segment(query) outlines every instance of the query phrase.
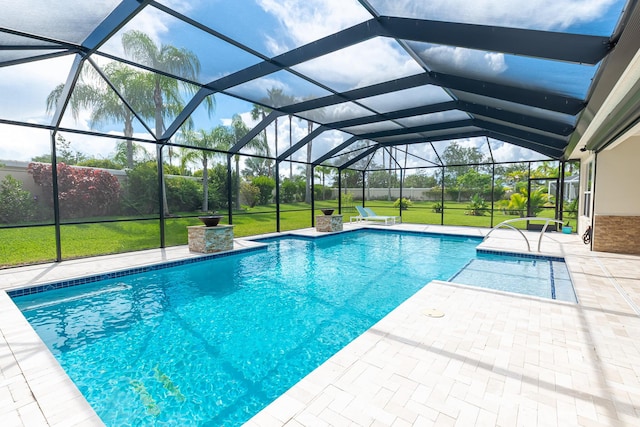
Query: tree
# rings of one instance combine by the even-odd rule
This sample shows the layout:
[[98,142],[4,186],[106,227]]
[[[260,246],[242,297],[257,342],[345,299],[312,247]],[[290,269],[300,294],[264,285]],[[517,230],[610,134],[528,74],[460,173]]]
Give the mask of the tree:
[[[259,118],[263,121],[266,117],[272,110],[269,108],[259,104],[253,104],[253,107],[251,111],[251,116],[253,120],[257,120]],[[266,149],[267,157],[270,157],[270,150],[268,144],[267,132],[265,127],[262,132],[263,136],[262,137],[266,145]],[[269,164],[268,176],[271,176],[271,165]],[[274,153],[277,158],[277,142],[275,148],[276,152]],[[277,118],[276,120],[276,129],[277,127]],[[277,134],[277,128],[276,131]]]
[[395,186],[399,181],[395,174],[392,174],[385,170],[376,170],[378,171],[369,172],[367,175],[368,185],[373,188],[383,188],[390,183]]
[[[74,165],[87,160],[87,156],[79,151],[75,151],[70,147],[71,142],[67,140],[61,135],[57,133],[56,144],[56,157],[58,162],[67,164]],[[45,155],[36,156],[31,159],[33,162],[52,163],[51,154],[43,154]]]
[[463,190],[472,191],[474,194],[479,195],[478,193],[491,195],[491,175],[487,174],[482,174],[473,169],[469,169],[465,174],[458,176],[457,180],[459,197]]
[[318,173],[321,180],[322,185],[323,189],[322,194],[322,198],[324,201],[324,193],[325,193],[324,189],[326,188],[325,181],[326,176],[332,177],[331,176],[335,170],[336,169],[330,166],[316,166],[315,169],[316,173]]
[[221,125],[209,131],[202,129],[197,132],[189,130],[185,130],[182,134],[182,138],[186,144],[198,149],[189,150],[182,158],[188,161],[198,160],[202,163],[203,181],[203,193],[202,210],[206,213],[209,209],[208,164],[218,153],[212,150],[228,150],[231,140],[231,136],[229,130],[225,127]]
[[[274,87],[271,88],[267,90],[267,97],[261,100],[262,103],[266,105],[270,105],[276,108],[290,104],[296,99],[294,97],[284,94],[283,89]],[[272,109],[260,104],[254,104],[251,112],[251,116],[255,121],[259,117],[264,120],[268,114],[272,111]],[[274,135],[275,157],[278,157],[278,118],[276,117],[274,121]],[[263,132],[263,140],[266,146],[265,156],[270,157],[270,151],[268,144],[266,129]]]
[[[311,203],[311,185],[312,173],[313,167],[311,163],[312,149],[312,145],[313,141],[312,139],[307,142],[306,147],[306,160],[307,158],[306,167],[306,172],[305,176],[306,180],[305,187],[305,203]],[[313,123],[311,120],[307,120],[307,135],[311,134],[313,130]]]
[[123,168],[131,169],[139,162],[145,162],[151,160],[149,152],[140,144],[133,143],[129,140],[117,142],[114,153],[113,151],[112,157],[113,161],[119,164]]
[[[240,115],[234,114],[232,118],[231,128],[232,140],[233,145],[237,142],[250,131]],[[261,137],[255,137],[244,146],[253,150],[257,155],[264,156],[268,156],[269,150],[267,141]],[[239,167],[240,157],[237,153],[234,155],[235,165],[235,174],[237,179],[235,187],[236,193],[236,207],[240,208],[240,165]]]
[[445,172],[444,174],[445,186],[452,187],[456,187],[458,176],[463,175],[476,165],[483,162],[483,154],[475,147],[462,147],[456,142],[451,142],[444,151],[441,157],[445,165]]
[[[311,179],[313,166],[311,165],[311,161],[313,140],[310,140],[306,145],[306,181],[305,200],[306,204],[311,202]],[[317,109],[310,113],[307,117],[307,135],[312,134],[314,122],[311,119],[318,121],[324,116],[324,109]]]
[[[79,80],[74,89],[70,101],[70,105],[73,117],[77,120],[81,109],[91,109],[90,127],[94,127],[107,123],[123,123],[123,132],[126,143],[126,159],[124,164],[129,169],[133,168],[134,149],[132,139],[134,131],[133,124],[135,119],[135,115],[103,79],[101,75],[92,67],[84,67]],[[103,68],[103,74],[127,102],[143,116],[148,116],[153,110],[153,105],[149,97],[144,96],[145,88],[148,84],[148,80],[144,73],[139,72],[123,64],[115,62],[110,62]],[[47,96],[47,112],[55,108],[64,89],[64,84],[60,84]]]
[[555,178],[559,176],[559,162],[555,161],[544,161],[535,169],[531,171],[531,178]]
[[[240,115],[236,114],[232,118],[231,128],[232,142],[234,145],[240,139],[248,132],[248,128],[242,119]],[[236,183],[235,187],[236,201],[235,205],[238,210],[240,207],[240,165],[239,167],[240,157],[237,153],[234,155],[235,165],[235,169]],[[250,146],[253,142],[251,141],[246,145]]]
[[406,176],[404,180],[404,187],[409,188],[430,188],[434,187],[438,185],[436,178],[421,171],[418,173]]
[[256,157],[249,157],[245,159],[245,167],[242,171],[242,177],[249,178],[261,176],[271,176],[271,170],[272,160],[268,158]]
[[[133,60],[153,69],[157,69],[195,81],[200,71],[200,62],[196,55],[190,50],[169,45],[156,45],[147,34],[133,29],[123,34],[122,39],[122,44],[126,55]],[[179,85],[179,81],[161,74],[149,73],[148,77],[152,91],[151,99],[153,100],[156,138],[160,139],[165,131],[164,119],[170,111],[182,111],[182,100],[180,92],[181,86],[192,93],[197,89],[192,85]],[[163,209],[167,215],[168,209],[164,179],[164,173],[162,185],[163,191]],[[205,102],[210,113],[214,107],[214,97],[206,97]],[[162,144],[157,144],[157,160],[161,160]]]

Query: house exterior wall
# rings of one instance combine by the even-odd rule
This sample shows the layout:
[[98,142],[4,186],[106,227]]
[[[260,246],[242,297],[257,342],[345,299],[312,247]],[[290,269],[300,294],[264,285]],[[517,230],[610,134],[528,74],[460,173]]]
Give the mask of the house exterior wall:
[[594,205],[593,249],[597,251],[636,254],[640,254],[640,195],[640,136],[634,136],[612,149],[603,151],[597,154]]

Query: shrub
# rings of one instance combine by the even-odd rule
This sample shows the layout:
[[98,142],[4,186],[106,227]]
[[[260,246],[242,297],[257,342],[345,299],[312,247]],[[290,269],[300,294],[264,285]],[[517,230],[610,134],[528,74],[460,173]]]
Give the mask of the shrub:
[[[58,196],[60,203],[60,213],[63,218],[76,218],[107,215],[115,211],[119,208],[121,188],[118,179],[107,171],[89,168],[79,168],[69,166],[60,162],[57,166],[58,186]],[[33,177],[36,184],[43,188],[46,203],[53,206],[53,200],[52,165],[43,163],[29,163],[28,170]]]
[[527,207],[527,200],[526,196],[522,193],[515,193],[511,195],[511,196],[506,208],[506,213],[509,215],[519,215],[522,219],[525,215]]
[[577,218],[578,202],[578,198],[576,198],[571,201],[572,202],[564,201],[563,206],[564,213],[570,218]]
[[393,204],[393,207],[396,208],[400,207],[402,211],[403,210],[407,210],[412,204],[411,200],[404,198],[400,199],[399,197]]
[[124,197],[123,204],[126,208],[126,213],[133,214],[150,214],[159,212],[158,193],[158,175],[156,163],[152,161],[137,164],[133,169],[127,170],[127,174],[126,189]]
[[527,216],[527,205],[529,205],[530,213],[531,216],[535,216],[543,210],[545,201],[545,194],[540,191],[533,191],[529,201],[527,190],[521,188],[520,192],[512,194],[506,209],[506,212],[511,215],[518,215],[522,218]]
[[281,188],[281,194],[280,194],[283,203],[291,203],[295,201],[295,198],[298,191],[298,187],[295,181],[286,178],[282,181]]
[[257,187],[257,186],[247,182],[242,182],[240,189],[241,196],[244,200],[249,206],[251,208],[255,207],[261,194],[260,188]]
[[95,159],[91,159],[83,160],[76,165],[80,166],[91,167],[97,168],[110,169],[118,170],[123,169],[121,165],[110,159]]
[[273,178],[265,176],[258,176],[252,180],[252,184],[257,187],[259,191],[257,204],[262,205],[266,205],[271,201],[273,192],[275,188],[275,181]]
[[483,198],[478,194],[473,195],[470,203],[467,207],[469,210],[468,214],[474,216],[482,216],[486,214],[488,209],[487,204]]
[[22,188],[22,182],[14,178],[10,175],[7,175],[0,184],[0,222],[5,223],[15,223],[27,221],[36,217],[36,204],[30,192]]
[[544,209],[544,205],[546,201],[546,193],[541,190],[537,190],[532,192],[529,196],[529,203],[531,215],[535,217],[539,213]]
[[351,193],[344,193],[340,195],[342,206],[346,208],[352,208],[354,204],[353,198],[353,194]]
[[330,187],[327,187],[320,184],[315,184],[314,187],[314,196],[316,200],[324,200],[329,199],[331,198],[332,190]]
[[167,196],[167,203],[170,211],[189,212],[198,211],[202,209],[203,192],[202,185],[198,182],[192,179],[184,177],[165,177],[166,190]]
[[209,172],[209,208],[215,210],[228,208],[228,191],[227,178],[228,180],[226,165],[222,164],[216,164]]
[[432,206],[432,211],[436,213],[442,213],[443,207],[442,203],[438,202]]

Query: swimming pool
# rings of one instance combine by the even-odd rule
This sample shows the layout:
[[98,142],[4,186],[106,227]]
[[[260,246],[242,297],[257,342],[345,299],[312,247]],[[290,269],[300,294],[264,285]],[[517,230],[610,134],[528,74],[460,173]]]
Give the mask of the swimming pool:
[[433,279],[448,280],[475,258],[475,248],[481,240],[474,238],[394,232],[357,231],[313,239],[287,237],[263,241],[268,245],[262,250],[214,258],[210,260],[111,278],[97,282],[14,298],[16,303],[106,425],[240,425],[332,355]]

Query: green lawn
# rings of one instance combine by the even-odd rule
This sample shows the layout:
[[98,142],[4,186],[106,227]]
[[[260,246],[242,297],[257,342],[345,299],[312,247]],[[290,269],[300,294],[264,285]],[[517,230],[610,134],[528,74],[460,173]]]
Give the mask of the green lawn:
[[[158,248],[160,244],[158,219],[72,225],[62,225],[61,230],[62,254],[63,259],[126,252],[154,248]],[[55,231],[53,225],[40,227],[0,229],[0,268],[4,267],[45,262],[55,260]],[[276,206],[274,205],[258,206],[247,211],[233,213],[234,235],[238,237],[276,232]],[[475,216],[467,214],[466,203],[446,202],[444,209],[444,225],[491,227],[491,215]],[[303,203],[281,204],[280,229],[284,231],[310,227],[312,223],[312,215],[309,205]],[[171,218],[166,219],[165,226],[166,246],[187,245],[187,226],[201,224],[197,218]],[[414,202],[410,208],[402,212],[403,222],[425,224],[441,224],[441,214],[432,211],[433,202]],[[366,206],[372,207],[379,215],[398,215],[398,210],[392,206],[392,202],[380,201],[369,201]],[[319,208],[337,208],[337,200],[316,202],[314,215],[320,214]],[[353,206],[343,207],[344,222],[349,222],[350,216],[356,216],[357,212]],[[507,216],[496,210],[493,225],[516,216]],[[553,217],[553,210],[540,212],[539,217]],[[523,223],[514,225],[524,228],[527,224]],[[221,223],[228,223],[227,217]]]

